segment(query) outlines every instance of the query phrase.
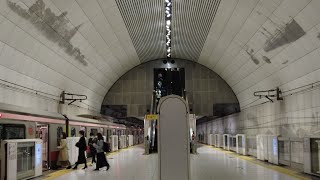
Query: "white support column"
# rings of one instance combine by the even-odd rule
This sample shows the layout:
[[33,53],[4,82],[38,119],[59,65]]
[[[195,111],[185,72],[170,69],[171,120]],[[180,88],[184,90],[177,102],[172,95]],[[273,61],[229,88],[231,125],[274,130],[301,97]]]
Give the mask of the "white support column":
[[158,132],[158,139],[159,171],[160,180],[190,180],[190,128],[189,121],[188,106],[184,99],[178,96],[174,95],[170,95],[165,97],[161,99],[158,108],[159,115]]

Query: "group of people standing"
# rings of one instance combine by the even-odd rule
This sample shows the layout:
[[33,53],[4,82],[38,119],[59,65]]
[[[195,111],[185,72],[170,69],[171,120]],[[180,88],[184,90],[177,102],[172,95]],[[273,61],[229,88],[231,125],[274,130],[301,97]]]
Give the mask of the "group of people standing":
[[[92,164],[96,162],[96,166],[95,171],[99,170],[100,168],[107,167],[107,171],[110,167],[105,155],[106,143],[105,145],[104,139],[101,133],[97,133],[97,137],[94,137],[93,133],[91,133],[90,136],[88,143],[90,151],[92,158]],[[78,159],[73,168],[73,169],[77,169],[78,165],[81,164],[85,164],[84,169],[88,168],[87,167],[87,162],[85,154],[87,149],[87,146],[84,131],[79,131],[80,137],[81,135],[80,140],[76,143],[76,147],[78,147]],[[59,161],[62,166],[67,166],[67,169],[70,169],[71,167],[68,154],[68,148],[66,138],[66,133],[63,132],[61,137],[60,146],[58,146],[59,151],[60,149],[58,163]],[[96,159],[97,156],[97,161]]]
[[[99,168],[106,167],[107,167],[107,171],[110,167],[105,155],[106,149],[106,144],[104,141],[104,139],[101,133],[97,133],[97,138],[94,137],[93,133],[91,133],[90,136],[88,144],[89,144],[91,154],[92,158],[92,163],[96,163],[96,169],[94,170],[99,170]],[[97,158],[97,160],[95,160],[95,155]]]

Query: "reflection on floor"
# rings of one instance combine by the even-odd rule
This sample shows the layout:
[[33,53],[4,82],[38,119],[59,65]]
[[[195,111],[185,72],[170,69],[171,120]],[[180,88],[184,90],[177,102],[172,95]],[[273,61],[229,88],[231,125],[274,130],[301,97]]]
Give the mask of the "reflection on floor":
[[[207,146],[204,146],[198,149],[199,155],[191,155],[191,172],[192,180],[211,180],[215,179],[220,180],[224,179],[227,180],[252,180],[258,179],[269,180],[290,180],[295,178],[256,164],[231,155],[227,153],[217,150]],[[86,170],[82,170],[72,171],[64,175],[53,178],[60,180],[102,180],[108,179],[117,180],[157,180],[158,176],[158,167],[157,154],[147,155],[142,155],[144,150],[142,146],[136,146],[113,155],[109,158],[109,162],[112,168],[108,171],[102,170],[94,173],[93,166]]]
[[295,178],[270,169],[242,159],[225,152],[220,151],[207,146],[200,147],[198,150],[199,155],[195,155],[191,157],[191,168],[192,180],[198,180],[196,179],[207,180],[223,180],[261,180],[293,180],[297,178]]
[[143,146],[136,146],[128,149],[114,154],[107,158],[111,167],[108,171],[103,170],[97,171],[93,171],[94,167],[92,166],[85,170],[83,170],[79,166],[79,170],[73,171],[65,175],[54,178],[49,179],[66,180],[103,180],[107,179],[114,180],[150,180],[157,179],[158,175],[158,169],[157,154],[147,155],[143,155],[144,150]]

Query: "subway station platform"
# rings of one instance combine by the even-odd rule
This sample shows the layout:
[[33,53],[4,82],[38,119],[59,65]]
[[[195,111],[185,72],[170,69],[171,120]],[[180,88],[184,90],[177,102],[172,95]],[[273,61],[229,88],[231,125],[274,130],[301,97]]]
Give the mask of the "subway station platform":
[[[236,180],[252,180],[256,179],[271,180],[283,180],[306,179],[312,179],[309,177],[291,170],[261,162],[249,157],[235,155],[234,153],[223,151],[220,149],[213,148],[208,146],[203,146],[198,149],[199,154],[191,156],[191,174],[192,180],[211,180],[215,179]],[[92,166],[85,170],[82,170],[80,165],[79,170],[64,170],[55,172],[39,179],[76,180],[98,180],[102,179],[123,180],[157,180],[158,176],[158,167],[157,154],[143,155],[144,150],[142,146],[135,146],[107,156],[111,167],[108,171],[104,170],[97,171],[93,171],[94,167]]]

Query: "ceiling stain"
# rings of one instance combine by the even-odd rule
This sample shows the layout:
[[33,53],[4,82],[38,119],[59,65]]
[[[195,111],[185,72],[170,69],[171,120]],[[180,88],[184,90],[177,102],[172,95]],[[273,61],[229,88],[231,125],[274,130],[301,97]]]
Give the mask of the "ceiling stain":
[[30,21],[47,39],[56,43],[69,55],[75,58],[79,62],[87,67],[87,63],[85,57],[81,52],[79,48],[73,46],[70,41],[78,31],[82,24],[75,27],[71,26],[66,16],[68,12],[64,12],[59,15],[55,15],[50,8],[45,8],[45,3],[41,0],[37,0],[33,5],[28,8],[30,9],[24,9],[16,3],[9,0],[6,1],[11,10],[16,13],[23,18]]
[[266,52],[268,52],[284,45],[287,44],[291,43],[297,40],[306,34],[306,33],[298,23],[293,19],[292,20],[276,30],[274,31],[276,32],[271,33],[267,30],[265,28],[261,28],[265,31],[261,33],[264,34],[267,38],[263,48]]
[[258,59],[254,56],[254,50],[252,49],[250,49],[250,51],[248,46],[246,46],[246,50],[245,50],[250,57],[251,60],[257,65],[260,63]]
[[271,64],[271,62],[270,58],[269,58],[266,56],[262,56],[262,58],[266,63]]

